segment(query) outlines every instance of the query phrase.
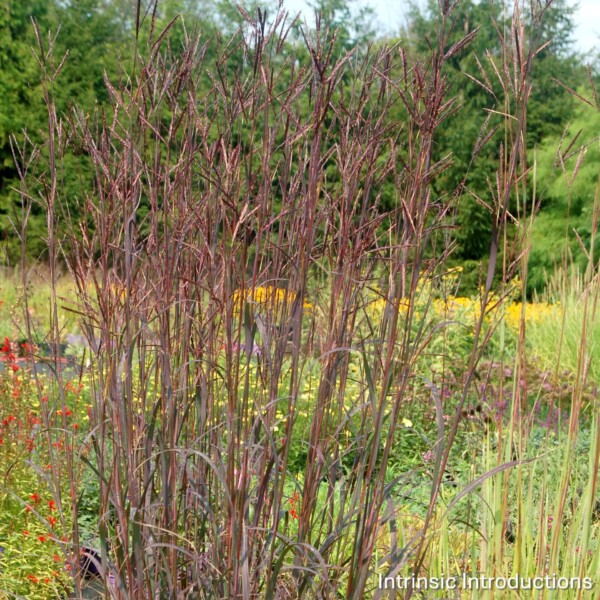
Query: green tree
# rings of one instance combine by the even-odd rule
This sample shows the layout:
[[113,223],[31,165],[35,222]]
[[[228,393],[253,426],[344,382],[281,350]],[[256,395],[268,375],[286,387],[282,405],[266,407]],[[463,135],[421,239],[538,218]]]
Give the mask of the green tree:
[[[499,34],[510,36],[510,22],[498,3],[466,0],[455,6],[452,15],[454,29],[446,43],[448,48],[463,36],[477,29],[477,33],[470,45],[447,62],[445,74],[461,108],[440,127],[436,155],[438,159],[451,153],[452,165],[434,184],[434,192],[441,196],[463,184],[465,191],[459,202],[455,226],[455,237],[459,244],[458,257],[471,268],[473,283],[476,279],[479,262],[485,258],[489,249],[493,217],[485,205],[492,189],[500,151],[504,142],[501,112],[506,111],[504,94],[491,62],[499,64],[502,50]],[[532,92],[527,115],[528,146],[532,147],[543,138],[561,131],[572,115],[573,103],[571,96],[555,79],[575,88],[581,80],[582,70],[579,59],[572,49],[570,38],[573,26],[572,13],[564,0],[560,0],[545,10],[542,21],[533,25],[532,38],[537,48],[549,42],[533,61]],[[437,43],[437,28],[438,2],[430,1],[424,12],[413,6],[407,35],[411,50],[425,56],[431,44]],[[481,138],[484,123],[488,132],[498,129],[474,158],[473,152]]]
[[308,3],[314,13],[305,15],[310,27],[316,15],[320,18],[323,26],[332,32],[336,30],[336,43],[338,56],[352,49],[364,50],[367,45],[374,40],[376,36],[373,24],[374,12],[371,6],[357,6],[357,3],[352,1],[348,2],[341,0],[314,0]]
[[[18,143],[22,143],[25,128],[32,142],[38,143],[42,140],[41,134],[47,127],[48,118],[41,85],[42,71],[37,62],[38,45],[31,20],[37,24],[46,51],[49,44],[48,35],[56,38],[54,45],[54,58],[57,63],[67,54],[67,58],[52,92],[56,102],[58,117],[64,119],[73,103],[88,113],[103,106],[108,98],[103,76],[116,77],[118,72],[118,59],[127,37],[111,5],[99,0],[82,0],[77,2],[39,1],[25,3],[14,0],[4,0],[0,17],[0,101],[4,109],[0,114],[0,232],[0,238],[4,239],[9,260],[15,263],[20,252],[11,222],[20,220],[21,198],[14,188],[18,188],[18,173],[15,166],[9,136],[15,135]],[[65,160],[68,167],[62,175],[64,190],[65,209],[69,209],[69,200],[88,187],[91,175],[86,156],[72,154]],[[45,215],[42,206],[34,203],[29,223],[28,251],[35,259],[45,250]]]
[[[600,110],[578,102],[575,107],[572,121],[564,134],[547,136],[540,144],[535,154],[537,165],[537,189],[542,208],[534,222],[529,269],[529,286],[531,290],[543,288],[547,278],[566,259],[584,272],[588,265],[588,258],[583,248],[589,251],[594,240],[593,256],[597,258],[600,252],[600,239],[592,235],[595,191],[598,184],[598,164],[600,160],[600,151],[597,141],[597,133],[600,127]],[[590,95],[582,90],[582,95]]]
[[53,1],[39,0],[25,3],[18,0],[3,0],[0,6],[0,240],[7,241],[12,235],[11,219],[16,219],[18,215],[19,198],[10,188],[17,183],[17,178],[10,138],[14,134],[19,135],[26,128],[36,140],[36,132],[46,121],[43,109],[42,94],[39,84],[39,69],[31,48],[37,44],[31,22],[33,18],[44,30],[56,24],[56,5]]
[[575,89],[585,81],[586,75],[583,62],[573,48],[574,15],[575,9],[565,0],[555,0],[544,13],[540,23],[534,26],[532,37],[538,48],[543,48],[537,55],[533,63],[532,79],[533,83],[528,109],[528,147],[532,148],[546,136],[560,134],[572,116],[575,108],[574,99],[560,83]]

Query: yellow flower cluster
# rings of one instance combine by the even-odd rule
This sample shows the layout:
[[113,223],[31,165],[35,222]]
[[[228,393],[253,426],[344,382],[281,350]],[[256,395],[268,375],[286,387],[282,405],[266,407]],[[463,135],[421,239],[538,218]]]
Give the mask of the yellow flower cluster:
[[479,317],[480,313],[481,304],[478,300],[465,297],[456,297],[452,296],[446,299],[433,299],[433,307],[435,315],[444,319],[457,317],[466,314],[471,316],[475,319]]
[[[560,303],[552,304],[544,302],[537,302],[533,303],[527,303],[524,310],[526,324],[536,323],[558,315],[560,310]],[[505,305],[505,319],[506,323],[511,330],[518,332],[519,330],[523,306],[521,302],[512,302]]]
[[[446,300],[436,299],[433,303],[435,315],[441,318],[460,318],[470,317],[475,321],[479,319],[481,312],[481,302],[479,298],[451,297]],[[537,323],[556,314],[560,305],[543,302],[533,302],[525,304],[525,324]],[[516,333],[519,329],[523,307],[523,302],[505,301],[498,304],[497,309],[504,320],[509,329]],[[493,306],[499,301],[493,297],[488,303],[488,308]]]
[[[297,296],[297,292],[273,286],[260,286],[253,288],[239,289],[234,292],[233,299],[235,306],[241,308],[244,302],[248,302],[258,305],[265,305],[271,308],[278,308],[293,303]],[[313,306],[305,301],[303,305],[305,309],[309,309]]]
[[244,301],[253,302],[259,304],[264,304],[269,303],[273,304],[284,303],[292,299],[292,294],[282,288],[278,288],[271,286],[261,286],[251,289],[239,289],[234,292],[234,302]]
[[[471,298],[462,296],[450,296],[446,298],[436,298],[432,301],[429,316],[437,320],[444,320],[453,319],[461,321],[471,321],[475,322],[480,318],[482,306],[480,297]],[[509,329],[516,333],[519,329],[523,304],[519,302],[505,300],[501,302],[495,297],[490,297],[486,309],[498,315],[502,315]],[[545,302],[532,302],[525,305],[525,323],[536,323],[555,315],[559,309],[559,304],[552,304]],[[369,302],[367,312],[371,318],[379,319],[383,316],[386,305],[386,300],[380,297]],[[409,307],[408,299],[401,299],[398,310],[404,315]],[[417,317],[419,312],[417,305]]]

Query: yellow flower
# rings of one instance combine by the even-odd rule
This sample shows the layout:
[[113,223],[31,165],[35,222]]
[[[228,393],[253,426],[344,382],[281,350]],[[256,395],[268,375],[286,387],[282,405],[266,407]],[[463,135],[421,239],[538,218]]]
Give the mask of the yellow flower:
[[[248,302],[258,305],[269,305],[272,307],[277,307],[283,305],[290,304],[297,298],[297,292],[292,290],[287,290],[283,288],[279,288],[272,286],[259,286],[255,288],[238,289],[234,292],[233,297],[234,304],[241,308],[241,303]],[[308,312],[313,309],[313,305],[306,301],[302,304]]]
[[[557,314],[558,306],[544,302],[538,302],[534,303],[526,303],[524,314],[526,324],[533,324]],[[515,332],[519,331],[523,306],[522,302],[514,302],[506,305],[505,312],[505,320],[508,327]]]
[[403,418],[402,421],[402,425],[406,428],[412,428],[413,424],[409,419],[405,418]]

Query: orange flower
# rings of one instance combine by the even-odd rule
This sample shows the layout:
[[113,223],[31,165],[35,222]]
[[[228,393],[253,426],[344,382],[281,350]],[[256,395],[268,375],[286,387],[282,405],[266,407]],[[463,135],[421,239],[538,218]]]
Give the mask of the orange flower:
[[299,501],[299,492],[295,491],[291,498],[289,499],[290,507],[289,513],[292,518],[298,521],[299,517],[298,513],[296,509],[297,504]]

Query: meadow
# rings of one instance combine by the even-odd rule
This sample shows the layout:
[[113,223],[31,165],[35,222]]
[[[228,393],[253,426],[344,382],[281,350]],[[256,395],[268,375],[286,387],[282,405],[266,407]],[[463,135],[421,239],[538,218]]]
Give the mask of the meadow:
[[[247,16],[247,29],[227,43],[215,64],[209,64],[199,40],[185,30],[182,48],[170,46],[173,24],[162,31],[151,29],[119,81],[105,81],[111,110],[57,112],[54,96],[62,67],[51,42],[36,29],[48,128],[41,145],[15,147],[21,180],[14,232],[22,249],[21,262],[4,267],[0,282],[0,598],[84,598],[92,572],[103,597],[119,599],[326,598],[594,598],[600,581],[600,497],[596,488],[600,458],[598,277],[594,247],[599,204],[596,196],[590,246],[578,237],[589,261],[583,270],[565,255],[536,294],[528,288],[528,268],[537,203],[535,159],[525,145],[531,68],[539,52],[516,8],[500,55],[481,64],[483,88],[500,87],[501,105],[479,135],[473,161],[499,127],[504,139],[484,206],[492,223],[488,254],[467,286],[462,267],[454,259],[458,209],[466,193],[464,183],[440,196],[432,187],[452,163],[451,157],[433,160],[438,127],[458,110],[443,68],[474,39],[470,34],[451,44],[452,9],[444,3],[428,59],[409,57],[397,46],[333,58],[335,34],[318,26],[304,39],[312,61],[303,66],[284,54],[286,17]],[[519,580],[518,589],[421,589],[414,580],[465,577]],[[27,255],[29,216],[37,211],[47,216],[44,257],[34,261]],[[561,167],[569,188],[580,169],[565,157]],[[69,171],[75,157],[85,156],[91,173]],[[64,181],[79,176],[80,191],[72,196]],[[198,84],[208,70],[212,84],[205,93]]]

